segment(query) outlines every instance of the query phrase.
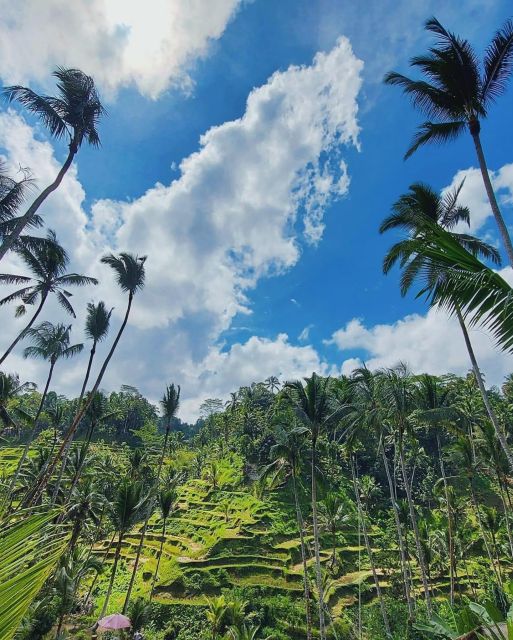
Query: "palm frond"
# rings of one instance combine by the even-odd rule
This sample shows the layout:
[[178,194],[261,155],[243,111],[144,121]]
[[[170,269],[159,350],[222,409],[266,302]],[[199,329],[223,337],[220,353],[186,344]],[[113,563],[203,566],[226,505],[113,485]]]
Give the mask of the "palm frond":
[[57,298],[59,303],[64,309],[64,310],[74,318],[76,318],[76,315],[72,306],[65,295],[60,291],[58,291],[57,294]]
[[31,112],[39,116],[44,124],[52,135],[57,138],[61,138],[68,131],[66,124],[60,115],[51,105],[49,96],[41,96],[28,88],[17,85],[6,87],[2,90],[2,95],[8,102],[17,101]]
[[505,91],[507,83],[513,70],[513,19],[508,19],[500,30],[498,30],[485,52],[484,65],[484,74],[482,92],[482,102],[493,101]]
[[407,159],[423,145],[429,143],[442,144],[455,139],[464,131],[466,125],[465,121],[455,121],[442,123],[425,122],[420,125],[411,145],[403,158]]
[[2,523],[0,530],[0,637],[6,640],[12,639],[32,602],[48,579],[66,547],[67,537],[62,528],[52,522],[58,514],[55,510],[26,516],[15,522]]

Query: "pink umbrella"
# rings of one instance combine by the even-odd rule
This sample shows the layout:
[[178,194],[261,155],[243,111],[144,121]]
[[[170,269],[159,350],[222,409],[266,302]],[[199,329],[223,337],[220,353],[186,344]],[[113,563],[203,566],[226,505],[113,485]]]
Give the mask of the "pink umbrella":
[[129,628],[131,625],[131,621],[128,617],[121,614],[111,614],[99,620],[98,625],[100,629],[104,629],[113,630]]

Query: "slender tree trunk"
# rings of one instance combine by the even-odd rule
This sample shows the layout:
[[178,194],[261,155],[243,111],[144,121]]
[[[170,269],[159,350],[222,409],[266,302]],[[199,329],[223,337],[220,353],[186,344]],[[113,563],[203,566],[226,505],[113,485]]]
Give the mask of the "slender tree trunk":
[[122,532],[119,532],[119,536],[118,541],[116,548],[115,556],[108,588],[107,592],[100,616],[99,615],[100,619],[104,617],[107,610],[112,591],[115,578],[116,574],[122,546],[123,536]]
[[[115,538],[116,532],[114,532],[105,552],[102,559],[102,565],[105,564],[107,558]],[[96,573],[94,578],[90,586],[86,596],[85,601],[86,603],[90,599],[93,589],[99,577],[99,573]]]
[[150,602],[151,602],[153,595],[155,587],[161,560],[166,531],[167,518],[164,518],[163,521],[162,535],[160,545],[159,553],[157,561],[156,569],[153,578],[152,585],[150,593]]
[[0,360],[0,366],[9,355],[20,340],[24,337],[26,333],[32,326],[39,315],[47,298],[47,294],[44,294],[41,298],[40,304],[38,306],[34,314],[29,322],[22,331],[21,331],[2,356]]
[[84,452],[83,456],[75,473],[68,493],[68,499],[69,499],[81,476],[82,471],[85,464],[86,458],[90,445],[91,440],[94,430],[96,426],[96,421],[92,421],[88,433],[87,438],[84,444]]
[[473,482],[473,477],[469,477],[470,490],[472,502],[478,523],[479,528],[491,566],[496,578],[499,585],[501,585],[502,581],[500,575],[497,570],[495,563],[485,532],[481,517],[481,515],[478,504],[474,489]]
[[310,592],[307,568],[306,548],[304,536],[304,526],[298,495],[294,469],[292,472],[292,484],[294,496],[296,515],[300,538],[300,543],[303,571],[303,579],[304,595],[306,614],[306,622],[307,640],[312,640],[312,620],[311,611]]
[[138,547],[135,561],[131,576],[126,595],[123,607],[122,613],[126,614],[130,600],[131,595],[135,581],[136,576],[140,560],[141,553],[143,547],[149,519],[149,515],[145,520],[141,532],[140,539]]
[[23,452],[12,479],[9,490],[9,496],[10,504],[12,504],[13,497],[17,482],[22,468],[26,460],[37,429],[37,423],[42,412],[55,366],[55,362],[53,360],[50,365],[49,373],[36,415],[34,419],[34,426],[27,442],[24,448]]
[[374,581],[376,592],[378,598],[386,636],[390,639],[392,636],[389,622],[376,568],[375,562],[367,530],[366,519],[366,513],[361,502],[356,475],[356,464],[353,454],[351,457],[351,468],[353,484],[357,507],[362,525],[362,531]]
[[31,501],[32,505],[38,499],[48,482],[56,467],[60,460],[67,445],[71,440],[83,417],[90,405],[100,385],[106,370],[127,324],[133,300],[133,294],[130,292],[127,307],[124,319],[116,337],[104,362],[87,400],[79,410],[65,436],[60,448],[51,464],[49,466],[45,474],[35,488],[33,494]]
[[513,560],[513,540],[510,523],[508,515],[508,506],[506,503],[506,498],[501,476],[500,475],[500,471],[496,468],[496,473],[499,489],[501,500],[503,507],[504,517],[506,522],[506,526],[509,545],[510,549],[511,557]]
[[162,466],[166,453],[168,445],[169,434],[170,430],[170,420],[169,418],[166,426],[165,439],[165,440],[164,444],[160,458],[159,463],[157,474],[157,476],[160,480]]
[[448,527],[447,525],[449,559],[450,579],[450,603],[452,607],[454,605],[455,593],[456,561],[454,549],[454,543],[453,522],[449,491],[440,440],[438,430],[435,431],[436,435],[437,449],[441,473],[443,481],[446,504]]
[[456,306],[457,315],[471,362],[474,374],[487,412],[494,427],[498,439],[507,458],[511,471],[513,471],[513,455],[509,446],[507,443],[505,435],[500,425],[497,417],[492,407],[488,397],[484,383],[467,330],[460,310],[458,306]]
[[71,140],[69,152],[65,161],[53,182],[43,190],[30,206],[26,212],[19,220],[11,234],[6,238],[0,247],[0,262],[18,239],[25,226],[29,223],[38,210],[41,205],[51,193],[57,189],[61,183],[66,173],[70,167],[78,149],[75,140]]
[[315,560],[316,578],[319,602],[319,622],[320,640],[326,640],[324,606],[324,597],[321,566],[320,559],[320,549],[318,521],[317,500],[316,467],[316,440],[312,438],[311,482],[312,516],[313,523],[314,545]]
[[499,208],[490,178],[484,154],[481,143],[478,122],[477,129],[471,129],[471,133],[474,143],[483,181],[492,211],[505,249],[508,257],[509,262],[513,267],[513,246],[505,223]]
[[402,568],[404,586],[410,620],[414,620],[414,611],[410,588],[410,578],[407,566],[407,561],[404,544],[395,491],[387,457],[384,448],[383,442],[381,442],[381,453],[389,487],[389,490],[393,513],[396,526],[399,549],[400,549],[401,568]]
[[60,632],[61,634],[62,627],[64,620],[65,614],[63,613],[59,616],[58,625],[56,630],[56,634],[55,636],[56,640],[60,637]]
[[430,587],[427,574],[426,564],[421,542],[417,519],[415,512],[407,471],[405,463],[403,447],[401,441],[399,448],[399,455],[402,473],[404,481],[408,504],[410,517],[412,523],[419,566],[425,597],[428,616],[432,617],[432,611],[430,591]]
[[[52,506],[56,502],[69,457],[69,452],[74,438],[71,437],[63,453],[61,466],[55,487],[52,496]],[[88,361],[88,365],[86,371],[77,405],[79,411],[80,409],[90,375],[92,364],[96,350],[97,343],[96,339],[93,343]],[[71,495],[71,488],[69,496]]]

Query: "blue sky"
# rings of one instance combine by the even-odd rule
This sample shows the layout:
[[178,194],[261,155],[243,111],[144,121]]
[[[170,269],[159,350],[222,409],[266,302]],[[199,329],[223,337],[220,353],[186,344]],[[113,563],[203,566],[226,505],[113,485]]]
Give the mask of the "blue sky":
[[[467,175],[463,199],[475,212],[473,231],[497,243],[468,136],[444,148],[424,148],[406,162],[401,159],[420,119],[398,90],[382,86],[381,77],[391,68],[407,72],[408,57],[424,50],[429,42],[421,24],[434,13],[445,25],[470,38],[479,51],[512,10],[507,1],[467,0],[464,13],[459,2],[366,0],[361,3],[342,3],[336,0],[195,1],[188,9],[173,0],[154,0],[159,21],[136,11],[136,3],[101,0],[74,3],[22,1],[14,6],[1,0],[8,17],[1,29],[0,76],[4,83],[24,82],[43,91],[52,89],[50,73],[55,63],[79,67],[95,76],[109,111],[101,126],[102,150],[81,149],[74,172],[60,194],[45,206],[45,217],[72,253],[75,268],[102,278],[99,290],[77,295],[77,304],[100,297],[112,299],[119,315],[124,303],[97,259],[106,249],[149,252],[149,284],[105,387],[133,384],[155,399],[170,380],[183,384],[185,418],[193,418],[202,398],[225,395],[235,387],[274,373],[286,377],[307,374],[314,368],[326,373],[347,372],[362,359],[381,367],[406,358],[416,370],[464,372],[468,366],[456,326],[411,297],[401,299],[395,273],[385,278],[381,273],[381,259],[394,237],[380,237],[377,228],[393,202],[413,181],[424,180],[440,190]],[[0,124],[0,142],[11,165],[31,165],[39,184],[43,184],[65,152],[63,144],[48,143],[44,132],[33,119],[4,110]],[[507,220],[511,224],[513,187],[511,110],[513,86],[496,105],[483,129],[483,142]],[[496,353],[488,336],[475,330],[476,345],[489,383],[498,383],[512,367],[509,359]],[[83,364],[77,361],[62,369],[57,384],[65,393],[75,393]],[[23,362],[17,354],[11,366],[35,380],[44,375],[40,365]],[[13,334],[17,327],[10,309],[1,309],[0,316]],[[29,51],[21,57],[8,54],[19,48]],[[297,173],[298,183],[284,187]],[[14,257],[9,268],[20,270]],[[29,7],[37,16],[26,18]]]

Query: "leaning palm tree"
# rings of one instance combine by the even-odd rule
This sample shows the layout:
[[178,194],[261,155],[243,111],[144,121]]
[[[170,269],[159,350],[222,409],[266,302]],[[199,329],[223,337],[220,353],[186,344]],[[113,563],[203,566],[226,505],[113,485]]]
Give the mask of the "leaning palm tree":
[[118,488],[112,504],[111,511],[112,520],[118,536],[109,584],[101,612],[100,618],[104,616],[107,610],[113,587],[121,552],[124,537],[127,533],[137,522],[148,501],[148,496],[141,482],[128,479],[123,479]]
[[481,122],[488,114],[489,107],[504,92],[508,80],[513,71],[513,19],[507,20],[501,29],[496,32],[485,53],[482,69],[475,51],[469,42],[446,30],[436,18],[430,18],[424,27],[436,36],[437,41],[427,54],[415,57],[410,62],[411,66],[420,70],[425,75],[425,80],[413,80],[396,72],[390,72],[385,77],[385,83],[402,87],[405,94],[411,98],[413,105],[423,112],[429,120],[421,124],[406,157],[411,155],[421,146],[429,142],[442,143],[455,139],[467,128],[473,140],[485,188],[509,261],[513,266],[513,246],[492,186],[480,138]]
[[0,261],[16,242],[25,226],[31,223],[39,208],[49,195],[59,187],[73,160],[84,140],[94,147],[99,147],[100,140],[97,128],[99,120],[104,111],[92,78],[79,70],[58,67],[53,74],[57,81],[58,96],[41,96],[28,88],[20,86],[12,86],[4,88],[3,93],[8,102],[17,101],[30,112],[37,115],[53,137],[59,139],[67,136],[69,148],[67,157],[53,182],[44,189],[40,193],[29,207],[24,215],[20,217],[10,234],[4,239],[0,248]]
[[[416,280],[425,282],[421,293],[429,293],[433,304],[449,307],[457,317],[484,405],[513,469],[513,457],[506,442],[505,436],[491,405],[465,323],[466,306],[484,304],[484,311],[478,310],[471,322],[483,319],[500,335],[511,333],[507,347],[513,344],[513,331],[506,312],[513,313],[511,289],[508,285],[498,301],[492,295],[492,306],[497,307],[497,313],[488,318],[489,296],[484,282],[477,282],[473,291],[468,291],[468,280],[463,280],[468,269],[477,269],[478,275],[491,276],[492,283],[501,284],[501,277],[483,266],[475,256],[480,256],[499,265],[500,257],[494,248],[476,237],[452,231],[456,224],[469,221],[470,215],[467,208],[458,207],[457,201],[461,186],[443,198],[427,186],[419,183],[411,185],[409,192],[401,196],[393,207],[392,214],[386,218],[380,227],[380,233],[394,229],[400,229],[407,233],[407,237],[393,245],[384,257],[383,270],[386,275],[397,262],[402,269],[401,282],[401,294],[405,296]],[[449,258],[454,253],[464,263],[458,268]],[[504,324],[495,324],[498,313]],[[458,293],[456,286],[461,286],[463,291]]]
[[[89,378],[97,346],[107,335],[109,327],[112,310],[107,311],[104,301],[100,301],[98,304],[88,303],[86,320],[85,333],[87,338],[92,341],[92,346],[90,352],[88,363],[77,405],[80,408]],[[64,453],[56,484],[55,485],[52,499],[54,502],[58,494],[67,464],[68,457],[73,438],[71,438]],[[86,445],[86,452],[89,445],[90,436]]]
[[176,492],[174,488],[169,489],[161,489],[158,495],[158,501],[162,519],[162,530],[161,539],[156,568],[154,573],[150,595],[150,601],[153,595],[160,565],[166,533],[166,529],[167,521],[175,504],[176,496]]
[[69,262],[69,256],[63,247],[59,244],[54,231],[48,231],[46,241],[32,248],[24,247],[17,249],[17,253],[33,275],[31,276],[7,274],[0,274],[0,283],[11,285],[25,285],[0,301],[0,306],[20,299],[22,303],[16,310],[16,317],[23,315],[26,311],[26,305],[33,305],[38,302],[37,307],[29,322],[10,345],[0,359],[0,365],[2,364],[20,340],[25,337],[39,315],[50,294],[55,294],[59,303],[72,317],[76,317],[74,310],[68,299],[73,295],[67,290],[67,286],[78,286],[95,285],[99,282],[94,278],[73,273],[65,273]]
[[305,385],[299,380],[285,383],[285,389],[288,397],[299,418],[308,429],[310,433],[311,451],[311,492],[316,580],[318,593],[319,617],[319,630],[321,640],[325,640],[326,636],[324,594],[320,557],[320,547],[317,496],[317,449],[318,439],[321,433],[338,418],[342,416],[343,408],[335,403],[330,391],[331,378],[321,378],[314,372],[311,377],[304,379]]
[[303,587],[306,617],[306,630],[307,640],[312,640],[312,623],[309,580],[308,576],[307,557],[303,517],[299,500],[298,482],[305,453],[305,435],[309,431],[304,427],[297,426],[290,429],[281,426],[275,433],[276,443],[270,448],[270,455],[274,462],[271,466],[278,464],[289,468],[296,513],[296,519],[299,532],[302,563],[303,567]]
[[325,495],[323,499],[319,504],[319,520],[324,529],[331,535],[332,541],[332,557],[331,561],[332,569],[337,564],[337,535],[341,527],[349,521],[350,516],[347,512],[347,506],[337,493],[330,491]]
[[67,447],[69,441],[73,438],[74,434],[97,392],[106,371],[127,324],[135,294],[144,287],[145,277],[144,263],[147,257],[139,257],[126,253],[122,253],[117,257],[111,254],[103,257],[102,262],[108,265],[114,270],[118,284],[123,292],[128,293],[128,302],[124,318],[112,345],[104,361],[86,402],[80,407],[70,427],[66,433],[60,448],[45,474],[34,490],[34,501],[44,489]]
[[20,471],[24,464],[28,454],[31,443],[36,431],[39,418],[43,409],[56,364],[62,358],[68,359],[80,353],[83,348],[83,344],[70,345],[70,339],[71,325],[67,326],[60,324],[55,325],[46,321],[28,330],[26,335],[33,340],[33,344],[24,350],[24,358],[42,359],[50,363],[49,371],[39,405],[34,418],[32,433],[26,444],[11,483],[11,495],[16,485]]
[[172,384],[167,387],[164,395],[161,401],[161,406],[166,422],[166,427],[164,445],[160,457],[157,475],[157,483],[160,477],[162,466],[167,450],[170,430],[171,426],[171,420],[175,417],[179,407],[180,397],[180,386]]

